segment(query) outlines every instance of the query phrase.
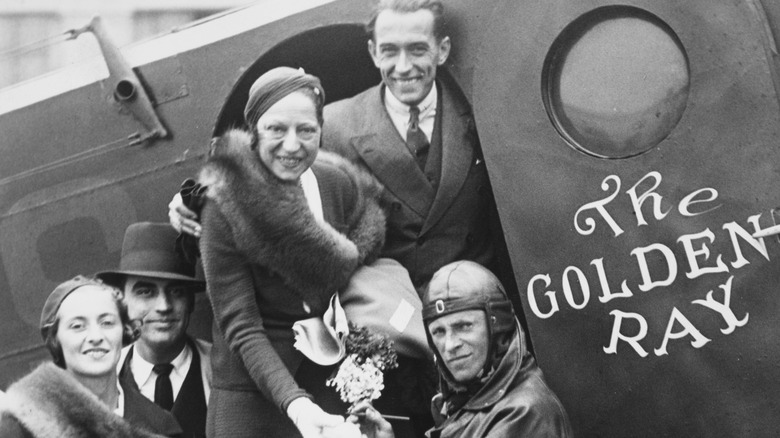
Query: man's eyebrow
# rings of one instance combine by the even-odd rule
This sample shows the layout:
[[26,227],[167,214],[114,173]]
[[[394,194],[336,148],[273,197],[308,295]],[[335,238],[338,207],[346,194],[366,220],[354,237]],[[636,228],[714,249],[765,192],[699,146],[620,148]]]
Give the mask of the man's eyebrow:
[[468,322],[468,321],[462,318],[457,318],[459,319],[453,319],[451,320],[447,323],[445,325],[450,327],[455,326]]
[[461,317],[454,321],[454,323],[473,323],[478,320],[477,319],[476,317],[472,316],[465,316],[465,315]]

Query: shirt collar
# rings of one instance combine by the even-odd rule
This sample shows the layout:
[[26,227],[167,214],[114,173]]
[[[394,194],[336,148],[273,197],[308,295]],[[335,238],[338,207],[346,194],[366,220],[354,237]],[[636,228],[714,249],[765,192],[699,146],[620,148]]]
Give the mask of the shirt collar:
[[301,175],[300,180],[301,186],[310,209],[316,218],[321,221],[324,221],[324,215],[321,197],[319,191],[318,182],[314,173],[310,167]]
[[[389,111],[393,112],[408,119],[410,106],[402,102],[395,97],[389,89],[389,88],[385,86],[384,91],[385,104]],[[433,110],[435,110],[438,96],[437,88],[434,84],[430,91],[422,101],[417,105],[420,110],[420,119],[423,118]]]
[[[139,387],[150,378],[153,372],[153,368],[154,364],[148,362],[139,355],[136,351],[131,362],[131,369]],[[185,346],[176,358],[171,363],[173,366],[172,374],[181,374],[181,367],[191,358],[192,352],[188,345],[186,343]]]
[[125,417],[124,416],[125,407],[124,392],[121,385],[117,378],[117,387],[118,391],[117,406],[114,410],[114,413],[121,417]]

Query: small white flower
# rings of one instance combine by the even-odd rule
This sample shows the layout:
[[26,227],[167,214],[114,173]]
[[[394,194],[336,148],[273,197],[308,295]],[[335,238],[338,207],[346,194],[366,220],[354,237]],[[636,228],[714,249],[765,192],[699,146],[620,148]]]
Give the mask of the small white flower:
[[354,404],[362,400],[366,400],[371,401],[379,398],[384,387],[383,380],[383,373],[371,358],[367,358],[363,364],[356,363],[354,354],[347,356],[339,367],[337,374],[326,382],[327,385],[335,387],[343,401],[347,403]]

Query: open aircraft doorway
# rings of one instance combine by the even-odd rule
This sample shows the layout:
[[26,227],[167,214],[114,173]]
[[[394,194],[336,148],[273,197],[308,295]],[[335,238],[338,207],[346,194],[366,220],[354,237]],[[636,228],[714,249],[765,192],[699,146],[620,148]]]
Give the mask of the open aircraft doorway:
[[256,79],[265,72],[275,67],[284,66],[304,69],[307,73],[315,75],[322,81],[327,103],[350,97],[380,82],[381,78],[369,55],[367,47],[367,36],[362,25],[356,24],[343,24],[323,27],[300,33],[282,42],[266,52],[255,61],[238,80],[231,91],[218,117],[214,130],[214,135],[219,135],[228,128],[243,125],[243,112],[251,86]]

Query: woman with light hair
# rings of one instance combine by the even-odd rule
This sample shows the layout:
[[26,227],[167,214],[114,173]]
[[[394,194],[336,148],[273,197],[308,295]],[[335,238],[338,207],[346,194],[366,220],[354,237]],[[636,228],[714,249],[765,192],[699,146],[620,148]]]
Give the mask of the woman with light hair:
[[6,393],[0,396],[0,438],[97,437],[141,437],[180,436],[181,430],[173,417],[136,391],[122,390],[117,377],[117,365],[123,345],[134,341],[134,331],[120,298],[121,292],[97,280],[78,276],[57,286],[45,302],[41,316],[40,329],[46,347],[52,356],[54,363],[44,363],[8,388]]

